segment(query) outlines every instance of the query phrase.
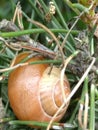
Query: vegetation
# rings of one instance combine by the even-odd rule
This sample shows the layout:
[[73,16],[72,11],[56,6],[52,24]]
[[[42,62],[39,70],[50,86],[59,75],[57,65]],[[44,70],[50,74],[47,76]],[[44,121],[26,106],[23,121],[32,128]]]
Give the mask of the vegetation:
[[[98,83],[98,51],[97,53],[98,45],[98,0],[50,0],[24,0],[19,1],[17,0],[1,0],[0,3],[0,126],[2,130],[28,130],[26,129],[32,130],[36,128],[30,128],[27,124],[33,123],[39,126],[43,126],[42,129],[46,129],[48,125],[47,123],[21,121],[16,118],[10,106],[7,92],[8,88],[8,77],[10,72],[13,68],[11,65],[12,60],[16,57],[16,55],[26,50],[30,51],[34,50],[39,53],[44,54],[47,58],[47,60],[38,63],[46,63],[55,64],[60,67],[64,67],[66,68],[65,72],[68,77],[70,84],[72,92],[69,98],[71,98],[70,104],[68,109],[66,113],[61,121],[65,128],[61,129],[72,130],[82,130],[86,129],[93,130],[98,130],[98,87],[97,89]],[[41,45],[45,46],[50,51],[56,53],[56,58],[52,55],[46,52],[43,52],[43,48],[40,48]],[[37,41],[39,46],[36,50],[35,46],[31,47],[32,44],[37,44]],[[60,124],[58,123],[53,125],[59,126]],[[68,64],[64,62],[68,60]],[[67,69],[65,66],[67,65]],[[29,41],[32,40],[32,42]]]

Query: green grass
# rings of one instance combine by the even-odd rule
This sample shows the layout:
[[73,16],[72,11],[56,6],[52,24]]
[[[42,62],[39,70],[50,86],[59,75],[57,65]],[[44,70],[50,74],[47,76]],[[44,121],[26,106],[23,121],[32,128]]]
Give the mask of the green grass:
[[[90,130],[98,130],[95,127],[98,121],[98,88],[97,90],[98,82],[98,53],[98,44],[97,39],[94,35],[95,27],[90,30],[87,24],[81,20],[80,16],[82,11],[83,14],[89,10],[88,8],[81,5],[76,1],[74,1],[74,4],[67,0],[52,0],[56,9],[56,13],[54,15],[50,15],[50,21],[45,20],[46,16],[49,12],[49,0],[37,0],[40,2],[36,4],[36,1],[30,0],[21,0],[20,4],[22,8],[22,16],[23,14],[22,23],[24,26],[24,30],[16,30],[14,33],[11,29],[9,32],[5,29],[6,30],[0,30],[0,69],[0,98],[2,98],[1,106],[3,102],[2,110],[5,111],[4,117],[0,117],[0,127],[4,130],[35,130],[34,128],[30,128],[27,124],[33,123],[39,126],[43,126],[42,130],[46,128],[48,124],[44,122],[42,124],[36,121],[32,122],[21,121],[17,119],[10,106],[8,95],[8,80],[10,71],[5,71],[5,69],[10,67],[11,62],[16,55],[24,51],[32,51],[29,49],[24,48],[20,49],[19,44],[24,46],[24,39],[22,36],[28,35],[32,39],[39,42],[50,50],[54,51],[57,45],[63,46],[63,55],[65,59],[72,55],[79,50],[80,53],[74,57],[68,65],[66,71],[65,71],[70,83],[71,91],[79,81],[92,61],[92,56],[96,59],[95,63],[91,70],[88,74],[86,78],[72,97],[69,105],[68,110],[60,122],[67,123],[68,127],[67,130],[83,130],[80,125],[78,120],[78,116],[80,108],[80,104],[83,104],[82,123],[83,128],[85,123],[84,120],[86,108],[87,106],[88,110],[87,119],[88,122],[86,127]],[[6,19],[10,21],[13,19],[14,12],[17,4],[18,0],[0,0],[0,20]],[[63,65],[62,57],[57,57],[57,59],[46,58],[48,59],[44,61],[35,62],[32,64],[36,64],[45,63],[54,64],[61,67],[62,63]],[[28,22],[29,18],[35,21],[37,21],[42,25],[35,24],[29,21]],[[85,98],[88,93],[88,100],[89,104],[85,107],[86,98]],[[16,18],[15,23],[17,27],[19,24]],[[59,49],[56,54],[58,56],[61,52]],[[22,41],[18,44],[20,37]],[[26,45],[31,46],[27,41]],[[14,42],[17,42],[16,47]],[[8,44],[4,41],[7,40]],[[44,25],[45,27],[41,26]],[[0,110],[1,112],[1,107]],[[58,125],[60,124],[55,124]]]

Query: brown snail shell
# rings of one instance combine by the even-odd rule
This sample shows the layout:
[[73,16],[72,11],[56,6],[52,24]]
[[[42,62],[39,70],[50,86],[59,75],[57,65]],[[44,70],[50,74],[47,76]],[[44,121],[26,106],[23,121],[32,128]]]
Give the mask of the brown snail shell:
[[[56,67],[53,67],[51,74],[48,74],[50,68],[48,64],[34,64],[32,65],[27,65],[19,67],[12,71],[9,76],[8,85],[8,95],[11,107],[13,110],[18,119],[23,120],[43,121],[47,121],[46,122],[50,121],[53,116],[59,108],[63,102],[63,99],[60,84],[60,69]],[[66,76],[65,75],[64,84],[65,94],[67,97],[70,93],[70,88],[68,80]],[[30,54],[26,52],[17,56],[15,63],[16,64],[20,62],[22,60],[27,56]],[[41,60],[45,59],[41,56],[39,56],[37,55],[27,60],[26,62],[31,62]],[[63,116],[67,109],[68,105],[69,104],[67,104],[60,114],[55,118],[55,121],[59,121]]]

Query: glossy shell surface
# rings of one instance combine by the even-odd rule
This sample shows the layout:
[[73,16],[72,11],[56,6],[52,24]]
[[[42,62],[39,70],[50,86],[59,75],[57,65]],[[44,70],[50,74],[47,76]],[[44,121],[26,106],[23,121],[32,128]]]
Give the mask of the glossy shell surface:
[[[8,95],[10,103],[11,106],[14,112],[18,119],[23,120],[45,121],[50,121],[52,117],[59,108],[63,102],[62,94],[60,84],[60,70],[54,66],[51,72],[51,74],[49,74],[50,69],[49,65],[45,64],[35,64],[33,65],[24,65],[26,66],[19,67],[11,72],[9,76],[8,87]],[[69,83],[66,76],[65,75],[64,84],[64,88],[66,95],[67,96],[68,96],[70,92],[70,88]],[[16,59],[15,64],[19,64],[18,63],[29,55],[29,53],[21,53]],[[45,59],[41,56],[35,56],[33,57],[28,59],[26,62],[32,62]],[[66,111],[68,104],[67,104],[60,114],[56,117],[55,121],[59,121],[62,117]]]

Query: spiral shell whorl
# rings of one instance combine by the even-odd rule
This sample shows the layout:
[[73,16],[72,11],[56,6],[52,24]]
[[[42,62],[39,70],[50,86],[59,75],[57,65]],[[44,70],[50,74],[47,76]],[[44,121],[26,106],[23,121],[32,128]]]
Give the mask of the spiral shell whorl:
[[[50,116],[53,116],[62,104],[63,103],[63,99],[60,85],[60,69],[55,67],[52,68],[51,74],[48,74],[50,70],[50,67],[48,67],[44,72],[41,79],[39,84],[40,92],[40,96],[41,104],[43,108],[44,112]],[[70,89],[68,89],[69,85],[68,81],[67,80],[65,76],[65,80],[67,81],[64,81],[64,90],[66,94],[66,96],[68,96],[70,92]],[[66,110],[65,107],[60,114],[61,114],[66,111],[68,104],[66,106]]]

